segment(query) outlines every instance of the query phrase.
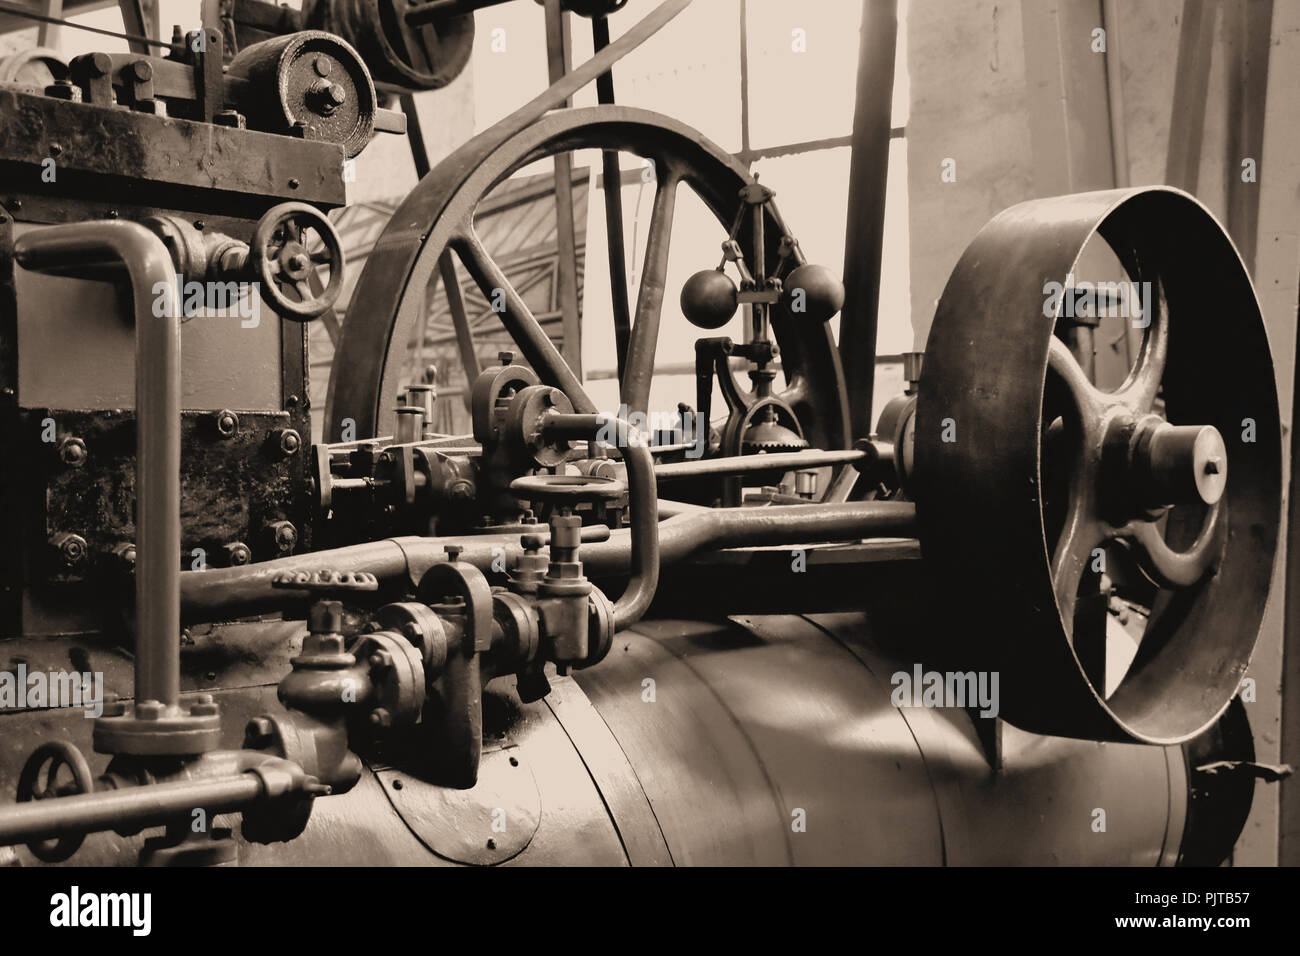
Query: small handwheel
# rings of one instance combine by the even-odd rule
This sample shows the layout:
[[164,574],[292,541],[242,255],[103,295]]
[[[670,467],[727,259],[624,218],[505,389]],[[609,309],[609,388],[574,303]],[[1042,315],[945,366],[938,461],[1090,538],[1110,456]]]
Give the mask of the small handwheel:
[[518,478],[511,482],[510,490],[519,499],[562,506],[572,506],[583,502],[610,501],[618,499],[627,492],[626,483],[618,479],[592,475],[535,475]]
[[[75,746],[62,741],[51,741],[40,746],[32,753],[24,765],[17,784],[17,803],[94,792],[94,779],[85,758]],[[40,860],[51,863],[61,862],[70,858],[80,847],[84,840],[84,833],[28,843],[28,849]],[[70,778],[60,781],[60,776],[65,770]]]
[[[328,311],[337,300],[343,281],[344,256],[340,239],[331,222],[320,212],[309,204],[293,202],[278,205],[267,211],[258,223],[250,245],[250,263],[264,300],[282,317],[296,321],[310,321]],[[329,265],[329,279],[320,291],[314,290],[312,281],[319,265]],[[311,240],[310,233],[319,238],[319,244]]]
[[[999,674],[1000,714],[1024,730],[1053,735],[1172,744],[1194,737],[1219,717],[1238,690],[1257,638],[1276,548],[1281,502],[1281,428],[1270,352],[1254,288],[1230,240],[1203,205],[1181,191],[1160,187],[1090,193],[1023,203],[998,215],[973,239],[945,287],[928,340],[916,414],[914,479],[923,552],[960,613],[943,653],[960,666]],[[1104,316],[1142,339],[1126,375],[1110,389],[1093,380],[1092,310],[1077,297],[1104,287],[1133,304]]]

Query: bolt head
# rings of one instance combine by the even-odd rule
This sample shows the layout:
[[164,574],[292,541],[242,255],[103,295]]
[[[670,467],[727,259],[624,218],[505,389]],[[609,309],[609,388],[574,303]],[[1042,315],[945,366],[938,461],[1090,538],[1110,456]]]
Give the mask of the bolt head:
[[502,366],[508,366],[514,363],[515,353],[509,350],[503,350],[498,352],[498,358]]
[[61,460],[67,465],[74,468],[81,467],[87,459],[88,453],[86,445],[79,437],[67,437],[60,443],[59,452]]
[[79,535],[63,532],[51,536],[50,542],[59,555],[66,569],[74,569],[85,560],[88,549],[85,539]]
[[224,545],[224,549],[226,556],[228,566],[236,567],[248,564],[251,560],[251,552],[247,545],[241,542],[235,542]]
[[224,409],[217,412],[214,416],[214,422],[218,433],[224,437],[230,437],[237,433],[239,426],[239,419],[237,414],[228,409]]
[[137,701],[134,708],[134,715],[137,719],[150,720],[158,720],[162,718],[165,712],[164,706],[161,702],[153,700],[146,700],[142,701]]
[[301,438],[298,432],[293,429],[281,429],[278,433],[278,439],[277,441],[279,449],[284,456],[291,456],[297,453],[301,447]]

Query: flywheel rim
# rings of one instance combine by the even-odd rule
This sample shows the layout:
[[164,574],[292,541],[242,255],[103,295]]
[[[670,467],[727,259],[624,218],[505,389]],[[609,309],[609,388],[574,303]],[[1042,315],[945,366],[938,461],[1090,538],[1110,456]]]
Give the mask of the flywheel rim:
[[[689,186],[721,222],[720,241],[739,204],[738,189],[748,181],[746,169],[722,149],[686,125],[650,111],[614,106],[555,111],[520,132],[485,130],[440,163],[405,197],[370,254],[353,293],[332,371],[325,425],[326,440],[338,440],[343,419],[353,420],[357,437],[385,434],[393,416],[386,397],[397,393],[402,364],[390,358],[404,350],[417,314],[419,294],[407,294],[427,287],[442,250],[455,246],[463,223],[492,188],[522,167],[553,154],[575,149],[600,149],[613,137],[613,148],[655,160],[657,176],[666,168]],[[789,382],[787,393],[816,446],[828,448],[846,447],[848,414],[844,376],[830,327],[809,328],[781,308],[772,311],[772,325]],[[774,261],[785,226],[770,203],[766,229],[769,261]],[[660,162],[669,147],[676,152],[671,162]]]

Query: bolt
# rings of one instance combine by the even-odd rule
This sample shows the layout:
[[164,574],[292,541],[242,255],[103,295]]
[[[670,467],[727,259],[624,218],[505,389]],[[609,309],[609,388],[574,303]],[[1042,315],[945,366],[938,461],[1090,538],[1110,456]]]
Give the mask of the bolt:
[[289,457],[297,453],[301,446],[301,437],[295,429],[279,429],[273,432],[273,437],[280,452],[284,457]]
[[248,564],[251,560],[251,551],[246,544],[237,541],[224,545],[223,550],[225,553],[227,566],[234,567],[242,566]]
[[332,63],[328,58],[322,55],[317,55],[314,60],[313,65],[316,72],[319,76],[324,77],[329,75],[332,69]]
[[90,55],[88,61],[88,72],[93,76],[100,77],[109,75],[112,65],[112,61],[107,53],[97,52]]
[[274,725],[270,717],[260,716],[250,720],[245,729],[245,737],[244,746],[250,748],[257,749],[268,745],[274,741]]
[[80,565],[87,555],[87,545],[85,539],[79,535],[65,532],[60,532],[51,536],[50,544],[60,556],[66,569],[72,569]]
[[283,553],[290,553],[297,544],[298,536],[296,529],[290,521],[278,521],[271,523],[270,527],[277,550]]
[[387,650],[380,649],[371,654],[369,658],[369,663],[372,668],[379,669],[387,669],[392,667],[393,661],[391,654]]
[[160,702],[155,700],[136,701],[134,710],[134,714],[137,719],[150,720],[156,720],[161,719],[165,711],[164,705]]
[[368,716],[368,720],[371,725],[377,727],[389,727],[392,723],[392,714],[386,709],[381,707],[373,709]]
[[223,409],[215,413],[214,418],[215,426],[219,434],[224,437],[231,437],[237,433],[239,426],[239,419],[237,414],[228,409]]
[[236,110],[230,109],[220,111],[214,116],[213,120],[214,124],[226,127],[240,129],[246,129],[246,120],[245,116]]
[[118,545],[114,550],[114,555],[120,563],[124,570],[131,574],[134,570],[137,559],[137,553],[135,543],[127,542]]
[[289,267],[294,270],[302,270],[307,268],[308,260],[306,256],[301,254],[295,254],[289,257],[288,262]]
[[81,89],[73,85],[69,79],[56,80],[54,84],[46,86],[44,92],[46,96],[63,100],[75,102],[81,102]]
[[300,185],[300,181],[296,178],[291,178],[288,182],[289,187],[292,189],[298,189]]
[[59,454],[62,461],[70,467],[79,468],[84,464],[88,456],[88,452],[85,443],[79,438],[70,436],[63,439],[59,447]]
[[453,562],[457,561],[460,555],[464,550],[463,546],[452,544],[450,545],[446,545],[444,549],[449,561]]
[[132,74],[135,80],[139,82],[147,82],[153,79],[153,68],[149,60],[135,60],[131,65]]
[[195,717],[214,716],[218,716],[220,712],[219,706],[214,702],[196,702],[191,705],[189,711],[190,715]]
[[498,358],[502,366],[508,366],[513,364],[515,356],[513,351],[506,350],[498,351]]

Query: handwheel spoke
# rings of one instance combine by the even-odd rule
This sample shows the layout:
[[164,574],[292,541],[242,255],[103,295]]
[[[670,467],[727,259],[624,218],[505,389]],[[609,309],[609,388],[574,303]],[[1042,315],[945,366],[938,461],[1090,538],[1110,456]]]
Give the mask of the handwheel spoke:
[[631,411],[647,411],[662,310],[678,181],[676,174],[670,174],[659,182],[654,199],[634,322],[632,329],[621,393],[623,402]]
[[1151,411],[1163,377],[1168,351],[1169,321],[1167,304],[1162,284],[1157,282],[1152,284],[1157,291],[1155,303],[1144,303],[1151,318],[1135,366],[1125,381],[1115,393],[1117,398],[1137,413],[1145,413]]
[[1136,552],[1135,557],[1143,569],[1160,587],[1181,588],[1192,586],[1218,564],[1226,538],[1227,522],[1224,514],[1226,503],[1221,501],[1209,508],[1197,538],[1185,551],[1174,551],[1165,540],[1158,525],[1149,521],[1133,521],[1120,530],[1119,535],[1132,543]]

